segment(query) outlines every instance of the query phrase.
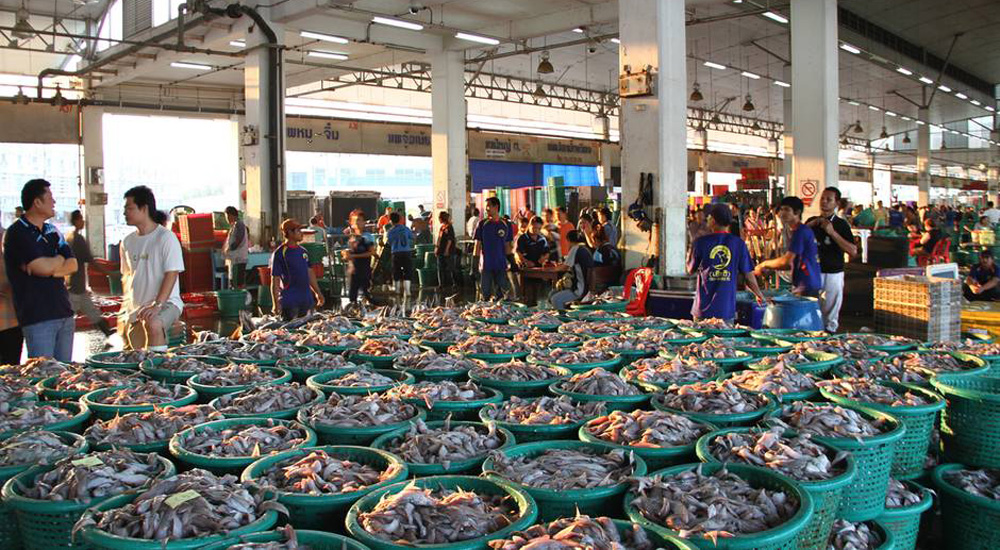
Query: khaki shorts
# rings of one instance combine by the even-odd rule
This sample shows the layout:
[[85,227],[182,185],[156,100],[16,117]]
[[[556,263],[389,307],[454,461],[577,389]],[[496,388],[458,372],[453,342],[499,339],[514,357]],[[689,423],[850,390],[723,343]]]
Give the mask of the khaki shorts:
[[[169,330],[180,317],[181,312],[173,303],[166,303],[160,308],[160,312],[156,315],[162,324],[165,338],[169,335]],[[119,319],[119,329],[123,335],[127,335],[134,324],[138,322],[134,314],[127,316],[121,316]]]

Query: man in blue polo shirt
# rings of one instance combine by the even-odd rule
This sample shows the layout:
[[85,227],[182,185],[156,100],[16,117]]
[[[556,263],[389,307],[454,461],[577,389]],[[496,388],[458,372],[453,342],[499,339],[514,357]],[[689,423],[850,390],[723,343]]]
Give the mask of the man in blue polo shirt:
[[507,257],[512,252],[513,232],[510,225],[499,217],[500,201],[495,197],[489,197],[486,201],[487,218],[479,223],[474,236],[475,242],[473,254],[473,261],[480,261],[481,285],[482,300],[490,300],[494,295],[501,300],[508,289],[507,282],[507,270],[508,266]]
[[8,227],[4,237],[4,257],[6,272],[11,284],[16,316],[22,328],[25,343],[29,357],[51,357],[64,362],[71,361],[75,326],[72,308],[63,278],[76,272],[78,266],[70,247],[55,226],[45,221],[55,216],[55,202],[48,182],[42,179],[34,179],[24,185],[21,196],[25,214]]
[[797,197],[790,196],[785,198],[780,202],[779,215],[782,222],[791,232],[788,249],[782,256],[762,262],[755,267],[754,275],[761,276],[768,270],[792,270],[792,293],[802,296],[818,297],[822,284],[822,275],[819,263],[818,246],[812,228],[802,223],[803,201]]
[[739,274],[745,275],[747,288],[756,296],[758,303],[763,303],[764,299],[758,287],[747,246],[739,237],[729,232],[732,216],[730,209],[726,204],[712,204],[707,209],[706,221],[709,233],[696,239],[691,248],[688,260],[687,272],[697,275],[697,290],[691,313],[694,319],[717,318],[732,322],[736,317],[736,303],[737,281]]
[[390,227],[386,234],[386,242],[392,252],[392,263],[393,277],[396,293],[401,295],[404,301],[409,297],[413,275],[413,259],[414,235],[411,229],[407,227],[401,215],[397,212],[393,212],[390,216]]
[[287,321],[299,317],[307,315],[313,308],[323,306],[324,299],[317,282],[315,274],[310,268],[307,251],[299,245],[303,238],[301,225],[293,219],[285,219],[280,226],[284,236],[284,242],[275,249],[270,260],[273,312]]

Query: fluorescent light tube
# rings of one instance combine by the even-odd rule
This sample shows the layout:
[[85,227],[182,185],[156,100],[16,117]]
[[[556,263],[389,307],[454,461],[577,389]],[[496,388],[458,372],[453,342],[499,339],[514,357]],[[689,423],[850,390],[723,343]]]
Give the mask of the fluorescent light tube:
[[885,114],[892,117],[896,117],[897,115],[897,114],[891,111],[886,111]]
[[935,82],[929,78],[926,77],[926,76],[922,76],[918,79],[922,82],[926,84],[932,84]]
[[855,54],[860,54],[861,50],[856,47],[852,45],[847,43],[840,44],[840,48],[850,53]]
[[955,95],[957,98],[962,99],[968,99],[968,96],[965,94],[961,92],[956,92]]
[[579,27],[572,29],[572,32],[577,33],[584,33],[584,29],[583,29]]
[[348,44],[349,40],[341,37],[320,33],[309,31],[301,31],[300,36],[304,38],[317,40],[341,44]]
[[774,83],[775,85],[786,88],[790,88],[791,86],[790,84],[783,81],[777,80],[775,80]]
[[181,68],[197,70],[211,70],[214,68],[208,65],[184,62],[171,62],[170,66],[177,68]]
[[903,67],[897,67],[896,71],[901,74],[908,76],[912,76],[913,72]]
[[743,71],[742,70],[741,75],[754,80],[759,79],[760,79],[760,76],[754,73],[747,71]]
[[487,37],[468,33],[460,32],[455,33],[455,38],[463,40],[485,44],[490,45],[499,45],[500,41],[494,38]]
[[773,20],[779,23],[786,24],[790,21],[782,15],[772,11],[767,11],[762,14],[763,16]]
[[229,42],[229,45],[233,47],[241,48],[245,48],[247,43],[243,40],[234,40]]
[[952,89],[942,84],[938,86],[938,89],[947,93],[952,91]]
[[610,40],[612,43],[619,44],[621,43],[619,38],[611,38]]
[[326,59],[339,60],[341,61],[350,59],[349,57],[342,53],[324,51],[310,50],[307,55],[310,57],[316,57]]
[[409,30],[420,31],[424,29],[423,25],[403,20],[379,16],[372,17],[372,22],[375,23],[401,28]]
[[982,103],[975,99],[971,99],[973,100],[970,100],[970,103],[977,106],[980,106],[981,104]]
[[881,110],[877,107],[873,105],[869,105],[868,108],[871,110],[875,111],[879,111]]
[[853,106],[860,106],[860,103],[856,101],[851,100],[850,102],[849,100],[849,104]]
[[918,125],[925,125],[925,122],[920,120],[915,120],[915,123]]
[[715,69],[721,70],[725,70],[727,67],[724,65],[719,64],[711,61],[706,61],[705,63],[704,61],[704,66]]

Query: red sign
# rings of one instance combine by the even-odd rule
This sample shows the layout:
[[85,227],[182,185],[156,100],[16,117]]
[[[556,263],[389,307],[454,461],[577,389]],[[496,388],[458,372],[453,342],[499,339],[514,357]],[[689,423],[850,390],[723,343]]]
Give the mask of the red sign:
[[974,190],[985,191],[988,189],[987,182],[977,181],[972,181],[963,185],[962,190]]
[[800,196],[805,206],[811,206],[818,189],[818,182],[815,180],[800,180]]

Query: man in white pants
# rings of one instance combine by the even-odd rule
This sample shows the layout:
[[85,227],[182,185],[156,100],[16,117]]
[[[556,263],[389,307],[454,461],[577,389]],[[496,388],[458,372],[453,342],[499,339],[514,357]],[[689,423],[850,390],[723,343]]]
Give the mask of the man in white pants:
[[850,226],[847,221],[836,215],[836,209],[841,197],[841,192],[835,187],[827,187],[820,196],[821,215],[811,218],[806,222],[813,230],[817,242],[822,278],[822,287],[819,297],[824,326],[828,332],[835,333],[839,326],[839,315],[843,299],[845,254],[853,258],[858,252]]

